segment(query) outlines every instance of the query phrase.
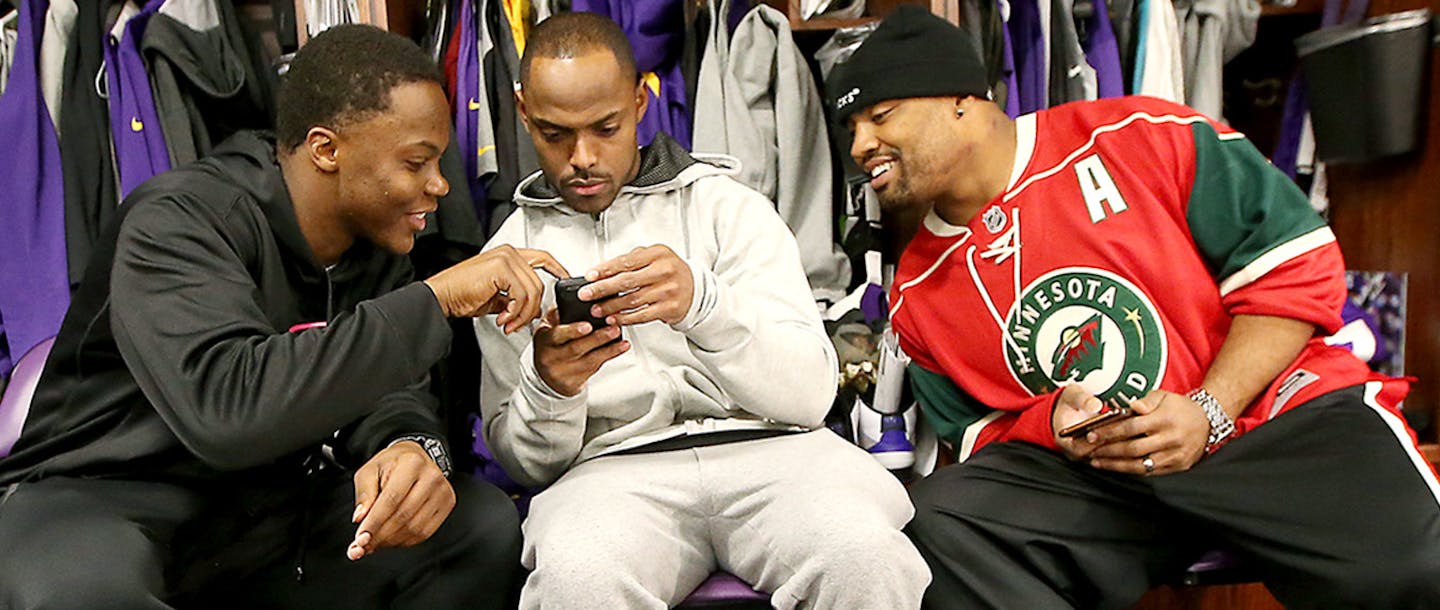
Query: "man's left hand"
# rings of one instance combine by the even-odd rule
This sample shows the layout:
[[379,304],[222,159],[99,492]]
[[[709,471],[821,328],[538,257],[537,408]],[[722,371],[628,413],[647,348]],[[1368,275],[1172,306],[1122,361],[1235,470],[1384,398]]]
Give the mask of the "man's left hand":
[[1136,415],[1125,420],[1098,429],[1087,435],[1087,440],[1099,446],[1089,456],[1093,467],[1112,471],[1140,475],[1159,475],[1189,470],[1204,454],[1210,427],[1202,408],[1185,396],[1160,390],[1156,390],[1130,404]]
[[585,274],[590,283],[578,292],[581,300],[593,303],[590,313],[606,318],[608,324],[623,326],[658,320],[671,324],[679,323],[689,311],[694,295],[694,281],[689,266],[666,245],[655,245],[636,249],[628,253],[600,264]]
[[454,490],[432,458],[417,442],[407,440],[398,442],[379,452],[357,471],[354,477],[356,507],[352,520],[359,523],[354,540],[347,549],[347,558],[358,560],[382,548],[413,546],[429,538],[447,518],[457,501]]

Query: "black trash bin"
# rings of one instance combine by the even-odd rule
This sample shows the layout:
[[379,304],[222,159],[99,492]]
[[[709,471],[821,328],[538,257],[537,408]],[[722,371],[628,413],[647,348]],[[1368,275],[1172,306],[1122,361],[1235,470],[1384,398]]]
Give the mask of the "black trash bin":
[[1318,158],[1326,162],[1362,161],[1413,151],[1419,143],[1424,107],[1422,99],[1429,55],[1431,14],[1427,8],[1374,17],[1358,23],[1324,28],[1297,38],[1295,42],[1307,88]]

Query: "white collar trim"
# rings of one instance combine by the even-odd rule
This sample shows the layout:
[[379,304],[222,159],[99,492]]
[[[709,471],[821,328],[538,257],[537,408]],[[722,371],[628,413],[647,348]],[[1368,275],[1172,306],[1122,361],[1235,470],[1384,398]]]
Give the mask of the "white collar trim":
[[1015,187],[1029,163],[1034,152],[1036,131],[1036,115],[1032,113],[1020,116],[1015,121],[1016,145],[1011,175],[1005,190],[1009,191]]

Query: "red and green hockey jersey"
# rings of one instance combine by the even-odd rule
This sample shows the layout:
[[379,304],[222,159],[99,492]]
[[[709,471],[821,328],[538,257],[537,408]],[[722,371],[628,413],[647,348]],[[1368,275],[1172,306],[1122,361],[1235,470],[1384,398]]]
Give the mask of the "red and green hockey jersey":
[[[1182,394],[1200,385],[1236,314],[1280,316],[1310,322],[1327,333],[1338,329],[1345,292],[1342,257],[1332,233],[1299,190],[1241,135],[1187,108],[1157,99],[1132,97],[1065,105],[1018,118],[1016,157],[1008,187],[964,226],[950,225],[931,212],[902,256],[892,289],[892,323],[911,362],[912,387],[939,435],[955,444],[962,460],[987,442],[1016,439],[1055,449],[1050,418],[1060,385],[1078,382],[1103,400],[1140,397],[1157,388]],[[1369,381],[1383,381],[1382,401],[1392,410],[1408,389],[1407,382],[1376,375],[1350,353],[1315,339],[1236,422],[1238,435],[1323,393]]]

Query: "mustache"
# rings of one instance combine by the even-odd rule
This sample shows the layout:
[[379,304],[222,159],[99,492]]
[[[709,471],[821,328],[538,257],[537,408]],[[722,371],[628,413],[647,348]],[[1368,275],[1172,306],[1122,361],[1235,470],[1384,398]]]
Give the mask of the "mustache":
[[576,186],[582,183],[609,180],[611,176],[603,173],[583,171],[575,171],[562,176],[561,184],[568,186]]
[[898,149],[888,148],[889,149],[870,151],[857,160],[857,164],[863,166],[876,157],[889,157],[898,161],[903,159],[903,155]]

